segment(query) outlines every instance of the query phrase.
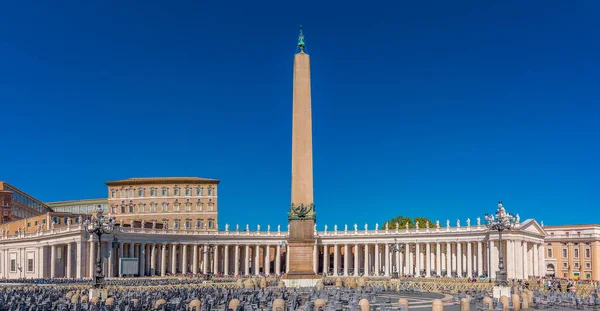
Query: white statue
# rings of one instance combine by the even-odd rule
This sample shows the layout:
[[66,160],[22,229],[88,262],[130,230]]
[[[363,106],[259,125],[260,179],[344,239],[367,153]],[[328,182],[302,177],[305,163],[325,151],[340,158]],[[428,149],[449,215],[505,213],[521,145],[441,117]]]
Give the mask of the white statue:
[[446,222],[446,227],[449,228],[450,226],[450,221],[448,218]]
[[348,226],[349,225],[345,224],[344,231],[347,232],[348,230]]
[[246,224],[245,232],[246,230],[247,232],[250,231],[249,226],[249,224]]
[[357,231],[358,229],[358,227],[356,223],[354,225],[354,231]]
[[314,224],[314,231],[317,232],[317,224]]
[[267,232],[270,232],[270,225],[267,225]]
[[152,229],[156,229],[156,221],[153,221],[152,224]]
[[543,226],[544,228],[544,223],[542,220],[540,224],[542,228]]
[[377,232],[379,225],[377,222],[375,225],[375,229]]
[[324,226],[324,232],[327,232],[328,228],[328,226],[326,223]]
[[436,228],[439,229],[440,228],[440,224],[439,220],[436,220]]
[[120,220],[120,226],[123,227],[124,225],[124,220],[122,217]]
[[396,229],[400,229],[399,222],[396,222]]
[[466,222],[467,222],[467,227],[471,226],[470,225],[470,218],[468,218]]
[[385,230],[387,231],[389,228],[388,222],[385,222]]
[[426,226],[426,229],[429,229],[429,222],[427,221],[425,222]]
[[260,224],[258,224],[257,227],[257,231],[260,232],[261,226],[260,228]]
[[226,223],[225,227],[225,231],[229,231],[229,224]]
[[419,222],[417,221],[415,221],[415,228],[418,229],[419,227]]
[[457,219],[457,227],[460,227],[460,219]]
[[407,231],[409,228],[409,223],[407,222],[406,224],[405,222],[405,227]]
[[520,223],[520,218],[519,214],[516,214],[516,223]]
[[69,226],[71,225],[71,220],[72,219],[68,218],[67,219],[66,225]]
[[236,224],[236,231],[239,231],[239,224]]
[[368,225],[369,224],[365,223],[364,230],[367,231],[368,231]]
[[480,226],[481,225],[481,221],[480,217],[477,217],[476,222],[477,220],[477,226]]
[[288,222],[287,229],[288,234],[290,231],[290,225]]
[[280,230],[280,225],[278,225],[277,227],[277,231],[279,234]]

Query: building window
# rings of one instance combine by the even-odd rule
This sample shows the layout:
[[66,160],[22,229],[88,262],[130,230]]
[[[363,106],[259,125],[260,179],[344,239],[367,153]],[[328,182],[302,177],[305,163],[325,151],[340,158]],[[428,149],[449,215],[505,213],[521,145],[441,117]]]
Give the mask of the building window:
[[568,251],[565,247],[565,249],[562,249],[562,257],[564,258],[568,258]]
[[186,229],[190,229],[191,227],[191,220],[187,219],[185,222],[185,227]]
[[34,272],[34,260],[30,258],[27,261],[27,272]]
[[142,203],[138,204],[138,213],[144,213],[145,204],[140,204]]
[[53,216],[53,223],[55,224],[59,224],[59,218],[55,216],[54,218]]
[[162,190],[161,195],[164,196],[168,196],[168,188],[162,188]]
[[42,224],[46,224],[46,219],[42,219]]
[[143,188],[139,188],[138,191],[138,197],[144,197],[145,195],[145,189]]
[[174,190],[174,196],[179,196],[180,194],[180,189],[179,187],[175,187]]
[[203,188],[201,187],[197,187],[196,190],[196,195],[198,196],[202,196],[203,194]]
[[165,202],[162,203],[162,207],[161,211],[163,212],[167,212],[167,210],[168,204]]
[[566,268],[564,269],[568,268],[568,263],[567,262],[563,262],[562,264],[563,268]]
[[186,187],[185,190],[185,196],[191,196],[191,189],[188,187]]
[[111,198],[116,198],[116,190],[112,189],[111,190]]
[[579,258],[579,249],[575,248],[577,249],[574,249],[574,258]]
[[579,262],[574,262],[574,268],[578,269],[579,267]]
[[198,228],[202,228],[202,219],[197,219],[196,222],[196,227]]
[[174,221],[174,229],[179,229],[180,225],[179,227],[179,221],[175,220],[177,221]]
[[155,188],[151,188],[150,191],[150,195],[153,197],[157,196],[156,195],[157,189]]
[[208,196],[212,196],[214,192],[214,189],[211,187],[209,187],[208,190]]
[[592,268],[591,267],[591,263],[590,262],[586,262],[585,264],[585,268],[588,269]]
[[591,256],[591,250],[588,248],[586,248],[585,251],[585,258],[590,258]]
[[31,227],[31,223],[29,222],[27,222],[27,226],[28,228]]
[[174,204],[174,210],[176,211],[180,211],[180,203],[176,200]]
[[68,220],[68,217],[64,217],[63,222],[65,224],[67,224]]
[[38,226],[39,222],[37,220],[35,221],[34,222],[34,226]]
[[196,204],[196,211],[202,211],[203,207],[203,204],[199,199]]
[[210,211],[214,211],[214,205],[211,198],[210,200],[209,198],[208,203],[208,210]]
[[134,189],[129,189],[129,197],[134,197]]
[[214,221],[213,219],[209,219],[208,222],[208,227],[209,229],[213,229],[214,227]]
[[552,250],[553,249],[549,248],[547,250],[547,256],[548,258],[552,258]]
[[189,201],[185,203],[185,211],[187,212],[191,211],[191,204]]
[[151,212],[156,212],[157,204],[153,202],[151,204],[150,202],[151,208]]
[[117,213],[117,209],[115,205],[112,205],[112,213]]
[[79,224],[79,217],[75,217],[74,220],[75,223],[78,224]]
[[11,259],[10,264],[10,271],[12,272],[16,272],[16,259]]
[[126,191],[125,189],[121,189],[120,192],[120,197],[122,198],[126,197]]

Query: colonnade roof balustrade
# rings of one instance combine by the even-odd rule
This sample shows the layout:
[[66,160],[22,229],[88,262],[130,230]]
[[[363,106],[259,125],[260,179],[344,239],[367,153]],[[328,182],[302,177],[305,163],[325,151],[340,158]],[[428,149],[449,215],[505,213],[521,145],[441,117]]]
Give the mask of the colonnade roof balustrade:
[[[357,225],[350,228],[345,225],[343,231],[334,226],[334,230],[329,230],[325,224],[323,231],[315,231],[315,242],[319,244],[354,243],[407,243],[424,242],[479,241],[489,238],[494,238],[497,233],[491,231],[483,224],[476,225],[436,227],[432,228],[408,228],[381,229],[377,228],[369,230],[367,225],[362,229],[358,229]],[[288,238],[288,231],[282,231],[278,225],[277,230],[273,232],[268,226],[266,231],[260,229],[260,225],[253,231],[246,225],[242,231],[238,225],[235,230],[229,230],[228,224],[225,230],[209,230],[198,228],[163,228],[117,227],[112,236],[133,239],[146,239],[150,236],[158,240],[189,241],[224,243],[246,242],[267,243],[284,240]],[[84,228],[81,224],[72,223],[68,225],[54,227],[40,226],[33,232],[16,232],[10,233],[5,230],[0,230],[0,241],[18,241],[23,239],[46,238],[55,235],[82,234]],[[517,235],[523,238],[531,238],[535,240],[547,238],[551,238],[532,218],[516,225],[514,230],[508,231],[506,234],[509,239],[511,235]]]

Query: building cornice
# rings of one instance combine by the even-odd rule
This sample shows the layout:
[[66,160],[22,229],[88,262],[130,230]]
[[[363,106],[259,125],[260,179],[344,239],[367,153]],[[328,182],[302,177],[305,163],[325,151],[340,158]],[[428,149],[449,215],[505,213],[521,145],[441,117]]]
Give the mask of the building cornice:
[[217,184],[221,181],[217,179],[202,178],[196,177],[153,177],[151,178],[132,178],[120,180],[113,181],[109,181],[105,183],[108,186],[122,186],[135,185],[158,184]]

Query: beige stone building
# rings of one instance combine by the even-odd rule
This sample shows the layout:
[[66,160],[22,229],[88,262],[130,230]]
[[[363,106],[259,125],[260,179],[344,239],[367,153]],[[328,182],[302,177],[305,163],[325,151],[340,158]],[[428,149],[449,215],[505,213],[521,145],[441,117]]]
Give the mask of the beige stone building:
[[564,278],[572,278],[600,280],[600,225],[592,224],[582,225],[546,226],[544,228],[547,234],[545,238],[546,248],[545,258],[546,270],[546,274]]
[[106,182],[108,189],[108,212],[111,217],[115,216],[120,223],[121,219],[125,224],[138,221],[144,221],[145,225],[151,228],[153,223],[163,223],[168,227],[176,229],[193,229],[218,230],[218,186],[220,180],[194,177],[167,177],[165,178],[135,178]]

